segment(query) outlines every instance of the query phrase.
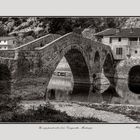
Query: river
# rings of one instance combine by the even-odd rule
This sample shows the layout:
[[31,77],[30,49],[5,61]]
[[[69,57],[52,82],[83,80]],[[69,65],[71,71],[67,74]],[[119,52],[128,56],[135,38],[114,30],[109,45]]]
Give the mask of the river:
[[100,90],[96,88],[91,85],[84,84],[78,83],[79,84],[74,84],[72,73],[68,64],[64,58],[62,60],[57,67],[49,83],[48,88],[48,96],[50,100],[69,101],[91,102],[101,103],[101,102],[120,104],[140,104],[140,84],[131,82],[132,83],[128,83],[128,81],[124,79],[115,79],[115,82],[111,82],[114,79],[110,80],[110,84],[111,85],[106,84],[100,85]]

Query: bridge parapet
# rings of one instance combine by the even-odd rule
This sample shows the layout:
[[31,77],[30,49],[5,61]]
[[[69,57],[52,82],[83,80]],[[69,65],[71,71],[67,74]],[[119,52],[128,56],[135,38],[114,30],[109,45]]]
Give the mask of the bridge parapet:
[[33,50],[38,47],[42,47],[47,44],[51,42],[61,36],[57,34],[49,34],[47,35],[46,35],[37,39],[34,40],[26,44],[20,46],[14,49],[15,50],[19,50],[17,51],[22,50],[30,50],[28,51]]
[[16,48],[9,50],[0,50],[0,57],[8,58],[17,59],[19,55],[19,52],[23,51],[21,52],[27,51],[24,53],[28,54],[26,53],[28,52],[29,55],[30,51],[32,51],[30,55],[32,55],[33,49],[34,51],[36,47],[42,47],[47,44],[51,42],[61,36],[57,34],[49,34],[47,35],[46,35],[30,42],[26,44],[20,46]]
[[82,43],[89,44],[91,43],[91,40],[89,39],[83,38],[81,35],[80,35],[72,32],[68,33],[65,35],[61,36],[58,38],[49,43],[42,47],[36,48],[34,49],[37,50],[43,53],[45,49],[46,50],[47,50],[51,48],[52,48],[57,45],[59,49],[60,48],[62,50],[63,50],[65,46],[69,46],[71,44],[76,44],[74,43],[78,44],[77,43],[82,45]]

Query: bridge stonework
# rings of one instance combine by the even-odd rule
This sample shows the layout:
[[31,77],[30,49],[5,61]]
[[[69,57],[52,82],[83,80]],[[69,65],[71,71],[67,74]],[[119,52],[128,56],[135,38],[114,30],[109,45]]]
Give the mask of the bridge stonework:
[[[89,84],[89,90],[91,90],[94,83],[94,79],[97,78],[100,84],[101,72],[107,77],[113,77],[115,74],[115,70],[114,61],[110,47],[106,45],[84,38],[80,35],[75,33],[69,33],[63,36],[51,34],[40,38],[19,47],[12,50],[0,50],[0,70],[2,72],[1,76],[3,75],[7,78],[0,78],[1,83],[7,84],[9,88],[12,95],[18,95],[26,97],[27,94],[32,94],[32,98],[38,94],[42,97],[47,93],[47,87],[53,73],[63,56],[65,56],[71,68],[73,74],[74,80],[74,85],[77,83]],[[9,74],[2,71],[2,69],[3,67],[8,70],[9,70]],[[3,89],[7,88],[4,84]],[[110,82],[112,81],[108,78]],[[9,84],[10,81],[10,86]],[[1,90],[4,91],[6,90]]]
[[[134,78],[130,73],[131,69],[132,69],[138,66],[139,68],[140,66],[140,59],[139,57],[135,58],[136,57],[131,57],[131,58],[123,60],[118,63],[116,67],[116,72],[114,76],[116,79],[117,77],[116,84],[116,90],[117,90],[120,97],[124,99],[126,100],[122,101],[123,104],[126,101],[132,104],[140,104],[139,99],[140,99],[140,95],[138,94],[136,94],[130,90],[129,81],[130,83],[130,77],[132,81],[132,84],[136,82],[136,81],[136,80],[140,78],[140,71],[139,71],[140,69],[134,72]],[[140,82],[138,81],[137,81],[138,84]],[[138,87],[134,87],[134,89],[136,88]]]

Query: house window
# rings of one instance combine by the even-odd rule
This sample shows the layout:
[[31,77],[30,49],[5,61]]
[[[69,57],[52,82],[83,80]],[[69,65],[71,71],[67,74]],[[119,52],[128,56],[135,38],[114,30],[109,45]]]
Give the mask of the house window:
[[138,39],[139,38],[129,38],[130,45],[137,45]]
[[119,36],[118,41],[121,42],[121,38]]
[[112,42],[112,38],[111,37],[109,41],[111,45]]
[[135,50],[135,54],[137,54],[137,50]]
[[122,55],[122,50],[123,52],[122,48],[116,48],[116,55]]

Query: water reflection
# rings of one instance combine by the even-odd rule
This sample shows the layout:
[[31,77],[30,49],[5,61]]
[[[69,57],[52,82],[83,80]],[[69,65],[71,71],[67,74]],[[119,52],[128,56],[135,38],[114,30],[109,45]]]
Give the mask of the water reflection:
[[89,84],[81,83],[74,84],[73,76],[71,71],[70,67],[65,58],[63,58],[60,62],[53,74],[48,86],[48,98],[51,100],[71,101],[80,101],[85,102],[83,101],[88,101],[88,97],[90,88],[90,86]]
[[102,92],[96,88],[91,85],[81,84],[80,83],[73,86],[73,81],[72,83],[70,78],[69,80],[61,77],[57,77],[53,78],[52,83],[55,83],[55,85],[51,85],[49,88],[48,93],[49,99],[53,100],[70,101],[74,101],[89,102],[100,103],[102,102],[120,104],[140,104],[140,95],[134,93],[130,91],[128,85],[128,81],[123,79],[118,79],[116,85],[111,85],[103,92]]
[[88,101],[88,97],[89,93],[90,85],[81,83],[82,84],[78,83],[80,84],[74,84],[73,81],[72,77],[64,76],[59,76],[53,75],[51,80],[48,86],[48,97],[50,100],[54,100],[55,98],[55,100],[68,101]]
[[[133,92],[131,91],[129,86],[130,86],[128,82],[128,80],[124,79],[117,79],[116,88],[117,93],[121,98],[120,102],[122,103],[129,104],[140,104],[140,94],[137,94],[134,92]],[[130,84],[133,84],[133,87],[130,88],[134,88],[133,91],[135,91],[134,90],[136,87],[140,89],[139,87],[140,86],[133,83]],[[138,92],[140,93],[140,91]]]
[[[123,104],[140,104],[140,93],[140,85],[139,83],[133,84],[135,83],[129,81],[129,84],[127,79],[119,79],[109,78],[110,84],[107,83],[109,82],[106,82],[108,78],[102,78],[105,76],[101,76],[103,77],[98,81],[103,81],[102,84],[101,84],[96,87],[96,86],[80,83],[75,84],[73,83],[73,79],[71,71],[67,69],[67,70],[62,69],[64,70],[57,69],[54,73],[48,87],[48,98],[51,100],[71,101],[89,102],[100,103],[104,102],[108,103]],[[133,92],[131,92],[135,90],[137,90],[137,94]],[[94,81],[98,83],[97,79]],[[133,90],[130,90],[130,88],[133,88]]]

